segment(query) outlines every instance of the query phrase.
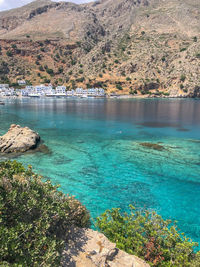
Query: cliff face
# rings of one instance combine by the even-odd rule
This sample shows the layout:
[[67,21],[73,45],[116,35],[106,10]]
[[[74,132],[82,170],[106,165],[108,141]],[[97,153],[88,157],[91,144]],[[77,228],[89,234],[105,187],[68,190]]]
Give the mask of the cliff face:
[[[123,93],[156,94],[192,96],[196,95],[195,91],[200,82],[198,77],[200,61],[200,2],[193,0],[103,0],[81,5],[63,2],[42,1],[35,1],[21,8],[0,13],[0,43],[1,47],[0,76],[6,76],[13,82],[24,77],[32,83],[44,82],[50,80],[54,83],[65,83],[70,89],[78,86],[101,85],[110,93]],[[48,69],[52,69],[54,74],[49,74]]]

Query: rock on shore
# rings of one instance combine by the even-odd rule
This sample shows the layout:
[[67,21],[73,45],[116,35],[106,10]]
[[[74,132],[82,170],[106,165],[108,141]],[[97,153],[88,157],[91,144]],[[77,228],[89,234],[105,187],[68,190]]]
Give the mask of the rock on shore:
[[39,134],[27,127],[22,127],[18,125],[12,124],[10,128],[6,134],[0,137],[0,152],[3,153],[10,153],[25,152],[32,149],[36,148],[40,141],[40,137]]
[[62,267],[108,267],[151,267],[147,263],[134,255],[130,255],[123,251],[117,249],[115,244],[110,242],[104,235],[98,232],[91,229],[83,229],[78,228],[72,229],[63,255]]

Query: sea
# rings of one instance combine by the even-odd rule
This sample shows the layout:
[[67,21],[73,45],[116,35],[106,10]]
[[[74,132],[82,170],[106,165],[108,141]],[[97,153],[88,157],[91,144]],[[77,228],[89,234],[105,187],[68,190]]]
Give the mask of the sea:
[[[119,208],[123,211],[127,211],[130,203],[140,210],[154,210],[165,219],[170,219],[177,222],[178,228],[194,241],[200,242],[200,109],[200,100],[190,99],[71,99],[42,98],[38,99],[7,99],[4,106],[0,106],[0,135],[6,133],[12,123],[30,127],[39,133],[48,150],[43,152],[28,153],[10,157],[21,162],[26,166],[31,165],[36,173],[43,175],[44,179],[49,179],[55,184],[60,184],[60,190],[77,198],[85,205],[90,212],[93,221],[106,210],[115,207]],[[0,159],[5,161],[6,157],[1,155]],[[160,146],[150,146],[155,143]]]

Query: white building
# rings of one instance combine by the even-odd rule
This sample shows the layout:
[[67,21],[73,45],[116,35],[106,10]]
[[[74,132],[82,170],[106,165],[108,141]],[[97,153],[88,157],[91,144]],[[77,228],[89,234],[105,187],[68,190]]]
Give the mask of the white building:
[[74,96],[75,92],[74,90],[68,90],[66,94],[68,95],[66,96]]
[[33,90],[33,94],[40,96],[44,96],[53,89],[52,86],[46,86],[42,84],[38,86],[35,86]]
[[13,96],[17,95],[27,97],[27,96],[32,97],[54,96],[61,97],[69,96],[70,97],[75,96],[84,98],[91,97],[104,97],[105,93],[103,88],[90,88],[88,89],[78,88],[75,90],[70,90],[66,91],[66,87],[64,86],[57,86],[55,91],[50,83],[48,86],[42,84],[37,86],[26,86],[25,89],[19,89],[15,90],[14,88],[9,88],[9,85],[5,84],[0,84],[0,96]]
[[26,81],[24,80],[18,80],[18,85],[22,86],[26,85]]
[[98,89],[94,88],[90,88],[89,90],[88,88],[88,96],[93,96],[94,97],[98,95]]
[[29,91],[33,91],[34,90],[34,86],[27,86],[26,85],[25,90]]
[[105,96],[105,90],[103,88],[99,88],[98,91],[98,95],[101,96]]
[[57,86],[55,91],[56,93],[56,95],[61,96],[66,96],[66,87],[64,86]]
[[23,90],[18,90],[18,92],[22,95],[20,96],[27,97],[29,96],[29,92],[31,92],[26,89],[21,89]]
[[15,96],[16,94],[16,92],[14,88],[4,87],[5,88],[0,88],[0,96]]
[[9,84],[0,84],[0,89],[9,88]]
[[75,93],[76,96],[82,96],[83,94],[83,88],[76,88]]

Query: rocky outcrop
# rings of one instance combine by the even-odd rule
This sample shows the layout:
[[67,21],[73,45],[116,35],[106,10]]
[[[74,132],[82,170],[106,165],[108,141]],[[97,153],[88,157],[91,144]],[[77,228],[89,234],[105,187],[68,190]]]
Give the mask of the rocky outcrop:
[[73,228],[70,233],[66,247],[66,248],[63,254],[62,267],[108,267],[149,267],[149,264],[145,263],[144,261],[133,255],[130,255],[116,248],[115,244],[110,242],[104,235],[91,229],[87,229]]
[[22,127],[18,125],[12,124],[10,128],[6,134],[0,137],[0,152],[3,153],[23,152],[36,148],[40,141],[40,137],[39,134],[31,130],[30,128],[26,127]]

